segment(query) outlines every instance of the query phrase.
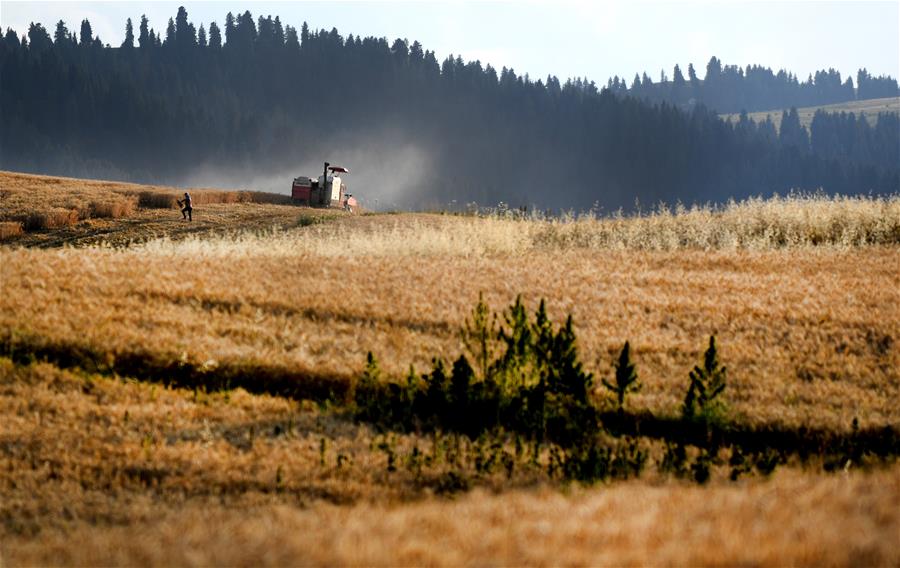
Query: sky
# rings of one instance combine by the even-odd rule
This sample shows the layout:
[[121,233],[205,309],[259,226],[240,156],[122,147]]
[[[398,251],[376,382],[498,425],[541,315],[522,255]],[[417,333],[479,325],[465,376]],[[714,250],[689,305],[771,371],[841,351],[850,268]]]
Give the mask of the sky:
[[754,2],[727,1],[539,1],[271,2],[244,1],[238,2],[193,1],[171,2],[19,2],[0,0],[0,26],[25,34],[30,22],[40,22],[52,33],[58,19],[65,21],[70,30],[79,30],[81,20],[86,17],[103,42],[118,46],[124,38],[125,19],[131,17],[136,27],[142,13],[148,15],[151,27],[164,32],[169,17],[174,17],[179,5],[185,5],[191,22],[207,27],[211,20],[222,26],[227,11],[280,16],[283,23],[299,28],[304,20],[313,29],[336,27],[344,38],[349,34],[418,40],[441,60],[452,54],[499,68],[509,67],[536,80],[552,74],[560,78],[585,77],[601,85],[614,75],[629,79],[645,70],[655,82],[663,69],[670,78],[676,62],[685,71],[691,62],[702,79],[708,59],[714,54],[726,64],[755,64],[791,71],[802,79],[819,69],[833,68],[855,79],[858,68],[865,67],[874,75],[900,76],[900,0],[875,2],[853,1],[821,2],[807,1]]

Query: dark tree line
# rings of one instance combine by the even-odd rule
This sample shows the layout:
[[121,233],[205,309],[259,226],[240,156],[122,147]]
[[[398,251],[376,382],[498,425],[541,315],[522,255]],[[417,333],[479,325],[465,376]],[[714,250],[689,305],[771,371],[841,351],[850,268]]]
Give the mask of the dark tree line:
[[613,77],[607,84],[607,88],[618,94],[635,96],[653,102],[667,102],[683,108],[703,104],[722,113],[750,112],[795,107],[806,107],[860,100],[900,96],[897,80],[888,76],[872,77],[866,69],[858,70],[856,84],[850,76],[843,81],[839,72],[833,69],[821,70],[801,81],[794,75],[784,70],[774,72],[769,68],[755,65],[751,66],[724,65],[718,58],[712,57],[706,67],[704,79],[699,79],[692,63],[687,68],[687,78],[679,66],[675,65],[671,79],[662,71],[657,83],[645,72],[641,75],[636,74],[629,86],[625,78]]
[[[84,20],[77,39],[60,21],[52,37],[40,24],[31,24],[26,38],[9,29],[0,43],[0,168],[176,184],[199,169],[228,171],[279,171],[329,159],[343,161],[350,148],[378,158],[397,171],[417,170],[411,194],[391,197],[406,206],[456,202],[531,204],[546,208],[628,207],[634,203],[715,201],[799,189],[846,193],[895,192],[900,188],[900,176],[890,141],[898,138],[897,121],[884,120],[867,130],[861,118],[818,119],[811,139],[806,129],[792,130],[790,116],[777,134],[770,123],[724,122],[702,104],[685,111],[666,101],[654,104],[599,88],[587,80],[537,80],[450,56],[441,62],[418,42],[370,37],[343,37],[335,30],[296,29],[277,18],[228,13],[223,26],[195,27],[182,7],[159,33],[144,19],[126,23],[126,39],[119,48],[104,47]],[[367,176],[364,167],[351,178],[362,197],[386,195],[397,182],[391,175]],[[848,137],[867,136],[868,151],[858,150]],[[855,127],[831,126],[826,120],[852,121]]]

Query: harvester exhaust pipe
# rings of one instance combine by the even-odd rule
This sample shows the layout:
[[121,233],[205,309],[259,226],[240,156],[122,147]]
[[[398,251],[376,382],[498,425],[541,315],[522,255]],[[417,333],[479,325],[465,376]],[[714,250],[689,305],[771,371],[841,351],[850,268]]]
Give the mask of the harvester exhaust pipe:
[[328,172],[328,168],[330,164],[329,162],[324,162],[323,174],[326,178],[327,179]]

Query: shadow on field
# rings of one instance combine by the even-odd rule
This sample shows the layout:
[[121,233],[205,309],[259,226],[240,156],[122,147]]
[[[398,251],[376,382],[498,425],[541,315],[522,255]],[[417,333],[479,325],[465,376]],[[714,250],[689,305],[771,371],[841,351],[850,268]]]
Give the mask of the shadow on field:
[[[43,343],[21,336],[0,339],[0,350],[18,364],[46,361],[62,368],[81,369],[87,372],[128,377],[175,387],[193,389],[206,393],[240,388],[254,394],[264,394],[331,405],[340,413],[359,417],[354,400],[368,400],[375,404],[390,404],[390,399],[397,394],[395,383],[371,384],[360,383],[355,378],[326,373],[300,372],[258,362],[249,362],[238,365],[223,365],[213,368],[139,352],[114,356],[77,345]],[[730,421],[710,423],[693,421],[680,416],[657,416],[648,412],[636,413],[621,410],[597,413],[598,424],[609,435],[652,438],[674,444],[713,448],[732,446],[755,452],[775,452],[783,457],[793,455],[805,461],[811,457],[830,457],[825,469],[842,466],[844,461],[867,454],[882,459],[890,459],[900,455],[900,432],[896,427],[855,428],[847,433],[818,428],[789,428],[776,425],[752,426]],[[288,428],[287,423],[254,424],[256,431],[278,436]],[[241,432],[234,431],[232,436],[238,445]],[[409,429],[401,424],[393,424],[392,428]],[[416,428],[428,427],[425,423],[417,423]]]

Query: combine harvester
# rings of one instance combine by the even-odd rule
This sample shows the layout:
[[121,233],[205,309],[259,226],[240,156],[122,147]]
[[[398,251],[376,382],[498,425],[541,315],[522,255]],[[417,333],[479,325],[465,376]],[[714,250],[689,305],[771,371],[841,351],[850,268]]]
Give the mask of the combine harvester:
[[344,173],[349,173],[349,169],[341,166],[331,166],[329,162],[324,162],[323,174],[317,179],[304,176],[297,177],[293,180],[291,196],[294,202],[312,207],[332,207],[339,208],[352,213],[358,208],[357,200],[347,191],[347,187],[337,174]]

